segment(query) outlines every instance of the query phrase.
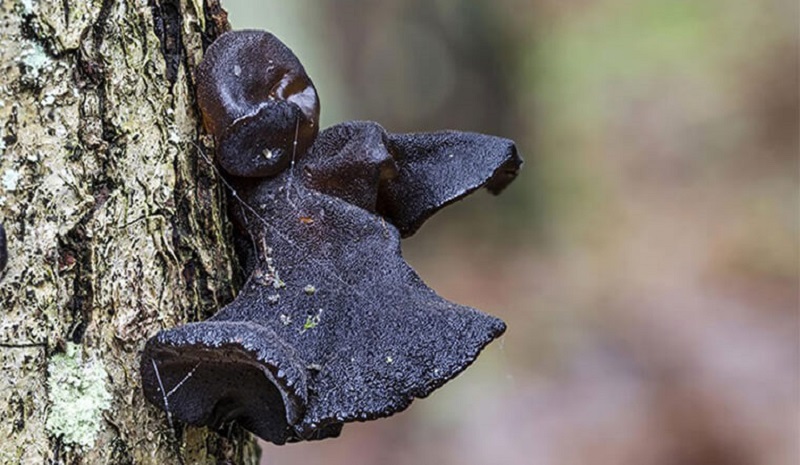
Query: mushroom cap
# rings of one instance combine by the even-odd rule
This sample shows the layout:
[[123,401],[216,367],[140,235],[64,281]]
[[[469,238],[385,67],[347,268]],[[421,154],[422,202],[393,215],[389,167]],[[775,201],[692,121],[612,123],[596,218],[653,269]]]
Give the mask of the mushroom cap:
[[230,175],[246,177],[260,177],[271,176],[285,168],[291,158],[302,156],[312,143],[318,132],[320,105],[316,90],[302,65],[292,51],[269,32],[251,31],[230,31],[222,35],[210,46],[197,70],[197,97],[205,125],[217,140],[217,158],[221,165]]
[[[207,321],[200,323],[190,323],[173,329],[162,331],[148,341],[142,357],[141,370],[145,396],[151,402],[185,423],[219,428],[234,420],[250,431],[277,444],[299,440],[289,428],[300,420],[305,412],[308,393],[307,371],[292,349],[268,327],[249,322]],[[331,429],[327,434],[339,434]]]

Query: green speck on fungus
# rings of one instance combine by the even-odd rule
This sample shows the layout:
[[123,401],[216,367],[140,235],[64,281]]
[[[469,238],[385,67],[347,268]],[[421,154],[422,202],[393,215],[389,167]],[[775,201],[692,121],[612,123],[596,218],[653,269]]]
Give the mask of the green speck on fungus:
[[309,315],[304,323],[300,333],[303,333],[308,330],[316,327],[320,322],[322,310],[321,308],[316,315],[312,316]]
[[61,438],[65,445],[90,448],[94,443],[102,421],[101,412],[110,408],[112,397],[107,388],[107,373],[101,362],[94,359],[84,360],[80,346],[68,342],[66,352],[52,357],[49,362],[48,371],[49,400],[50,406],[46,424],[47,431],[52,436]]
[[303,326],[303,331],[310,329],[312,329],[317,326],[318,322],[312,317],[308,316]]

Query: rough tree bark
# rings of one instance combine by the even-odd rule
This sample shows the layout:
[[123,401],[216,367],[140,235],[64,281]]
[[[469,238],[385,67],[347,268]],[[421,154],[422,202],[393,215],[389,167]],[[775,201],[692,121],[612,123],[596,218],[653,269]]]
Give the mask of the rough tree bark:
[[0,219],[7,229],[10,260],[0,282],[0,463],[256,463],[256,444],[243,432],[234,428],[223,437],[203,429],[171,427],[163,413],[145,402],[141,392],[138,365],[145,340],[160,328],[206,317],[233,297],[236,279],[222,191],[214,170],[199,152],[201,125],[194,103],[193,71],[208,43],[228,25],[216,0],[107,0],[77,1],[0,0],[0,211]]

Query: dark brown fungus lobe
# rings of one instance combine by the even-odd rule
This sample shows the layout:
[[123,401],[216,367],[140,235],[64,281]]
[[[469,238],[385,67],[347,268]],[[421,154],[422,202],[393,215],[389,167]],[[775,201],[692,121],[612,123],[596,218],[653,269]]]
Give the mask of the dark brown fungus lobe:
[[[400,238],[411,235],[437,210],[483,187],[496,194],[514,179],[522,162],[511,140],[479,134],[451,131],[417,134],[392,134],[373,122],[345,122],[320,132],[293,170],[279,170],[260,180],[232,177],[230,181],[247,208],[231,208],[233,221],[244,228],[255,250],[247,260],[250,276],[236,299],[207,320],[163,330],[147,341],[140,364],[145,397],[179,421],[218,428],[234,420],[262,438],[277,444],[338,436],[344,423],[387,417],[406,408],[416,398],[423,398],[468,367],[487,344],[504,333],[505,323],[478,310],[447,301],[429,288],[401,257]],[[208,49],[216,55],[233,44],[249,45],[255,36],[268,50],[286,49],[267,33],[235,32],[222,36],[228,45]],[[235,112],[200,105],[210,130],[229,126]],[[223,165],[250,166],[250,152],[226,153]],[[276,117],[277,133],[287,130],[284,119]],[[271,139],[270,127],[251,135]],[[263,60],[243,61],[259,69]],[[229,62],[212,55],[214,66]],[[256,72],[242,64],[240,75]],[[223,72],[206,68],[207,76]],[[286,107],[272,106],[280,114]],[[274,117],[265,113],[263,122]],[[222,89],[220,95],[235,91]]]
[[210,46],[197,70],[197,98],[206,128],[214,135],[217,143],[217,160],[227,173],[235,176],[250,177],[272,176],[287,166],[293,156],[300,157],[310,146],[317,134],[320,108],[316,89],[299,61],[292,51],[271,34],[263,31],[237,31],[223,34]]
[[391,143],[385,130],[376,123],[368,122],[351,122],[337,125],[322,132],[313,145],[308,162],[303,164],[306,180],[311,188],[333,195],[373,213],[377,212],[378,200],[380,187],[398,175],[398,165],[391,150]]
[[400,231],[402,237],[409,237],[435,212],[484,186],[493,194],[498,194],[515,178],[522,163],[512,140],[480,134],[456,131],[403,134],[390,134],[375,122],[347,122],[332,127],[322,132],[313,146],[308,162],[303,165],[311,187],[336,196],[386,218]]
[[8,258],[6,234],[2,224],[0,224],[0,271],[3,271],[7,263]]
[[522,164],[514,143],[508,139],[480,134],[455,131],[429,133],[392,135],[391,140],[396,150],[404,155],[400,164],[398,176],[387,183],[382,191],[380,205],[382,212],[400,231],[403,237],[410,236],[431,216],[442,208],[483,187],[493,194],[499,194],[516,176]]

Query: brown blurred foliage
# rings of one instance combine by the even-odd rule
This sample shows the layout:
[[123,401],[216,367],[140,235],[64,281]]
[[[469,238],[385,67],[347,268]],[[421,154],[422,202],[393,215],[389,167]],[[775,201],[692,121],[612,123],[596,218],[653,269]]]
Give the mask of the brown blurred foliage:
[[405,253],[429,285],[446,297],[502,316],[510,325],[506,337],[485,352],[473,368],[432,396],[392,419],[346,426],[340,439],[284,447],[264,446],[263,463],[456,464],[791,464],[800,463],[800,336],[798,324],[799,194],[798,4],[790,0],[583,0],[574,2],[504,0],[298,1],[290,5],[274,3],[227,2],[234,26],[274,30],[300,56],[320,89],[325,121],[372,118],[393,132],[459,128],[515,138],[527,163],[519,179],[498,199],[479,194],[436,217],[405,245]]

